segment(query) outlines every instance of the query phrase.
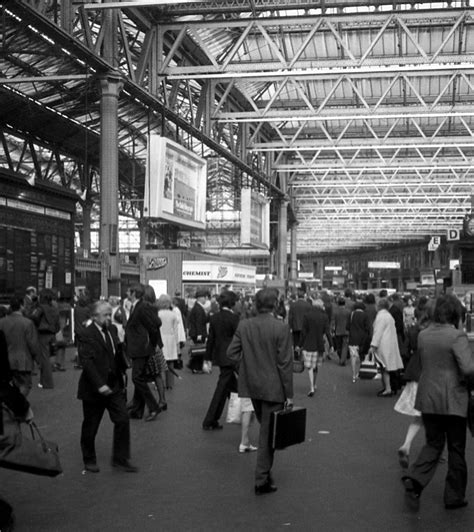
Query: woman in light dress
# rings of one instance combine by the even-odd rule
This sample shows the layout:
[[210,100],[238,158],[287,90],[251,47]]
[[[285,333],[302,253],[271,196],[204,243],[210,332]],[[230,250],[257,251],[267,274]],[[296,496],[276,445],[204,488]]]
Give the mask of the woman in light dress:
[[172,310],[172,300],[170,296],[166,294],[162,294],[157,300],[158,315],[162,323],[160,331],[163,343],[163,354],[167,363],[168,367],[166,371],[166,389],[172,389],[174,384],[174,372],[170,366],[172,364],[178,359],[178,345],[179,341],[178,328],[178,320],[177,313]]
[[395,321],[389,311],[389,301],[385,298],[381,298],[378,302],[377,307],[378,311],[373,326],[373,333],[369,352],[372,353],[382,369],[382,378],[384,387],[377,395],[380,397],[388,397],[394,395],[391,385],[390,378],[390,373],[398,370],[403,369],[403,362],[400,355],[398,344],[397,334],[395,326]]

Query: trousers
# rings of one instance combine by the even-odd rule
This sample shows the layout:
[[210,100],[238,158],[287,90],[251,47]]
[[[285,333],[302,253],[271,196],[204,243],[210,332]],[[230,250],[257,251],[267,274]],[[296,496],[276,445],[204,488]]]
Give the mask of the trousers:
[[39,333],[38,336],[40,349],[41,353],[40,358],[38,362],[40,370],[40,384],[45,388],[53,388],[54,386],[51,363],[50,362],[50,343],[54,335],[49,333]]
[[230,393],[237,391],[237,380],[234,373],[234,368],[230,366],[220,367],[220,373],[212,399],[203,422],[203,426],[209,426],[214,425],[219,421]]
[[407,473],[407,477],[412,478],[423,488],[428,484],[433,477],[435,472],[446,441],[448,448],[448,469],[445,481],[444,498],[444,504],[453,504],[463,501],[465,497],[467,482],[467,468],[465,458],[466,436],[466,418],[458,416],[430,414],[422,414],[426,437],[426,442],[417,458]]
[[255,475],[255,486],[261,486],[268,482],[272,482],[271,469],[273,465],[275,451],[270,443],[270,425],[272,413],[277,411],[283,409],[284,403],[277,403],[256,399],[252,399],[256,417],[260,425],[259,439]]
[[130,410],[130,414],[136,415],[140,417],[143,416],[145,404],[148,408],[149,412],[155,412],[159,410],[158,404],[148,385],[147,377],[145,375],[145,369],[148,359],[144,357],[132,359],[132,381],[134,385],[134,393]]
[[126,398],[124,392],[118,392],[110,395],[101,397],[93,401],[83,401],[83,420],[81,434],[81,447],[84,463],[96,464],[95,439],[96,435],[105,410],[107,410],[111,420],[114,425],[112,461],[122,462],[130,459],[130,433],[129,418],[126,406]]

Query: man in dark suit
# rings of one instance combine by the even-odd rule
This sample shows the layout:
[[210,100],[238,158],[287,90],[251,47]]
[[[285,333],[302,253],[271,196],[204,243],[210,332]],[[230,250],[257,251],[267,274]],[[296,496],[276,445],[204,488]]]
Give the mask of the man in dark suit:
[[225,291],[219,296],[218,301],[220,307],[220,311],[210,317],[209,337],[207,342],[205,360],[209,361],[212,360],[212,364],[220,367],[220,373],[216,388],[202,425],[204,430],[209,430],[222,429],[222,425],[219,423],[226,401],[229,396],[230,392],[237,390],[237,383],[235,375],[235,365],[227,356],[226,352],[229,345],[240,321],[239,316],[232,311],[238,296],[233,291]]
[[198,290],[196,293],[196,301],[190,312],[188,321],[189,329],[189,335],[194,343],[205,343],[207,336],[207,325],[208,319],[206,311],[204,307],[209,295],[207,291],[203,290]]
[[163,344],[160,332],[161,321],[158,316],[157,309],[142,299],[144,295],[144,287],[140,284],[134,284],[127,291],[127,296],[132,303],[129,317],[125,329],[125,336],[126,352],[132,363],[132,380],[134,384],[134,394],[132,402],[129,408],[130,417],[134,419],[141,419],[144,413],[145,403],[149,411],[146,421],[154,421],[160,412],[159,406],[148,385],[146,374],[146,366],[149,356],[155,352],[156,347],[163,348]]
[[8,315],[0,320],[0,331],[3,331],[8,347],[8,355],[13,381],[17,387],[26,398],[32,387],[32,373],[34,365],[34,360],[39,361],[41,357],[41,352],[36,328],[32,320],[24,316],[22,312],[24,307],[22,300],[18,297],[13,297],[10,301],[11,314]]
[[[197,290],[196,295],[196,301],[188,316],[189,335],[194,344],[205,344],[207,339],[207,330],[208,316],[205,307],[206,302],[209,298],[209,293],[205,290]],[[192,370],[193,373],[200,373],[203,367],[203,357],[201,354],[197,354],[191,350],[190,355],[190,359],[187,367]]]
[[115,326],[110,326],[112,308],[106,301],[100,301],[94,304],[92,311],[92,322],[85,330],[79,346],[79,357],[83,371],[79,380],[78,397],[83,403],[83,419],[81,435],[81,446],[85,470],[94,473],[100,472],[97,464],[95,448],[95,438],[105,410],[107,410],[114,425],[112,466],[117,469],[128,472],[136,472],[137,468],[130,463],[130,437],[129,418],[126,407],[126,399],[123,375],[126,369],[123,357],[119,350],[119,342]]
[[270,422],[272,413],[282,409],[286,403],[289,407],[292,403],[293,391],[293,358],[291,334],[288,325],[273,316],[273,312],[278,301],[277,292],[272,289],[264,289],[257,292],[255,301],[258,315],[240,322],[227,351],[228,359],[239,365],[238,396],[251,398],[260,427],[255,478],[255,493],[259,495],[276,491],[271,474],[271,468],[273,464],[274,450],[270,443]]
[[288,318],[288,323],[293,335],[293,342],[294,346],[299,345],[301,330],[302,330],[303,320],[304,315],[311,309],[311,304],[306,300],[304,290],[298,289],[297,293],[298,297],[297,301],[290,304]]

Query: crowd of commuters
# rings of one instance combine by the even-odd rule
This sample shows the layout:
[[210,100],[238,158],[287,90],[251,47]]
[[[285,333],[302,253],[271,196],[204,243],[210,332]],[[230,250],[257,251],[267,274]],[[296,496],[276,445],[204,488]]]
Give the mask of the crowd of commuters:
[[[408,502],[417,507],[423,490],[433,476],[447,439],[448,465],[444,502],[448,510],[466,506],[467,467],[465,461],[466,423],[470,377],[474,377],[474,361],[463,326],[465,312],[459,299],[449,295],[434,298],[378,294],[356,294],[349,290],[335,296],[327,292],[308,293],[302,288],[287,299],[273,289],[259,290],[255,296],[237,294],[227,287],[212,297],[204,288],[196,291],[190,306],[177,291],[174,297],[162,293],[157,299],[152,287],[136,284],[129,286],[125,300],[112,296],[107,300],[92,301],[83,292],[74,304],[74,341],[77,352],[75,367],[81,369],[77,397],[82,401],[83,417],[80,442],[85,472],[96,473],[100,471],[95,452],[95,439],[103,414],[107,410],[114,425],[112,467],[127,472],[138,472],[131,460],[130,437],[130,418],[152,422],[167,408],[166,393],[174,388],[177,369],[181,369],[183,348],[203,346],[202,362],[190,360],[188,366],[194,373],[210,373],[213,366],[220,370],[202,425],[203,430],[215,431],[223,428],[221,421],[229,395],[238,391],[242,411],[239,453],[256,451],[255,494],[276,492],[272,471],[274,451],[269,442],[270,419],[273,412],[292,405],[293,398],[293,359],[301,356],[309,378],[308,398],[316,395],[318,371],[329,357],[343,368],[350,361],[352,384],[358,383],[361,364],[368,356],[376,362],[382,387],[376,394],[382,398],[396,397],[395,410],[410,417],[406,437],[398,452]],[[38,297],[34,288],[29,286],[24,297],[11,298],[8,314],[0,318],[0,336],[3,360],[8,353],[8,381],[26,399],[33,385],[33,375],[38,372],[40,389],[54,388],[54,371],[64,371],[65,333],[66,324],[60,314],[52,290],[42,290]],[[412,441],[424,427],[427,442],[416,459],[410,457]],[[254,416],[260,424],[258,447],[250,444],[249,427]],[[127,369],[130,373],[133,390],[131,400],[127,402]]]

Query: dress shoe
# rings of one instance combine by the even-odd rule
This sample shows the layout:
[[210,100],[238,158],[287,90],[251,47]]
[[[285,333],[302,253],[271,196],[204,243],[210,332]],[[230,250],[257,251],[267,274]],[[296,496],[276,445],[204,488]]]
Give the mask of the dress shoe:
[[168,407],[167,403],[159,403],[159,407],[161,410],[162,411],[166,411]]
[[126,460],[122,461],[112,461],[112,467],[117,470],[134,473],[138,472],[138,468]]
[[315,392],[314,391],[310,391],[307,395],[309,397],[313,397]]
[[241,444],[239,446],[239,453],[255,452],[259,449],[257,447],[250,444],[246,446]]
[[413,511],[418,511],[420,506],[420,502],[421,488],[417,482],[409,477],[403,477],[402,481],[405,487],[405,502],[408,508]]
[[445,504],[445,509],[450,510],[462,508],[466,507],[468,505],[468,501],[467,500],[463,500],[458,502]]
[[128,410],[129,412],[129,418],[132,419],[141,419],[143,418],[143,414],[139,414],[130,410]]
[[100,468],[94,463],[87,463],[85,464],[84,465],[84,470],[89,472],[92,473],[98,473],[100,472]]
[[160,410],[158,410],[150,413],[145,419],[146,422],[150,422],[156,420],[157,417],[160,412]]
[[277,491],[277,487],[273,484],[270,482],[268,482],[260,486],[255,485],[255,494],[258,495],[273,493]]
[[222,425],[218,423],[214,423],[216,424],[207,425],[203,425],[202,428],[207,431],[219,430],[223,429],[223,425]]

